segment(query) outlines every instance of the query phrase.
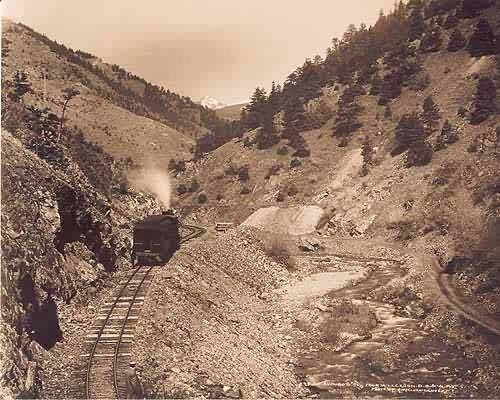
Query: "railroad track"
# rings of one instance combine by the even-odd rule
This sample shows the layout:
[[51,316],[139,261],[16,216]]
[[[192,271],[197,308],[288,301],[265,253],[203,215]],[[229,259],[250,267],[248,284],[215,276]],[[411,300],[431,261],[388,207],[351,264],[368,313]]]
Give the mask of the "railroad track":
[[184,225],[184,224],[180,227],[184,230],[190,231],[185,235],[182,235],[181,240],[181,244],[193,239],[194,239],[206,233],[206,229],[204,228],[193,225]]
[[128,277],[120,283],[120,288],[113,298],[103,304],[95,321],[85,339],[88,351],[81,356],[88,358],[85,383],[85,395],[87,399],[98,398],[126,398],[126,383],[123,374],[129,364],[130,360],[135,327],[144,301],[145,295],[154,275],[154,271],[159,266],[140,266],[130,273]]
[[[87,359],[85,374],[85,399],[119,399],[127,397],[127,382],[124,374],[130,363],[135,327],[138,321],[144,300],[155,273],[162,266],[139,266],[129,273],[120,283],[117,289],[101,307],[95,320],[85,338],[85,352],[81,356]],[[182,225],[189,232],[181,238],[181,244],[200,236],[207,231],[203,228],[192,225]]]

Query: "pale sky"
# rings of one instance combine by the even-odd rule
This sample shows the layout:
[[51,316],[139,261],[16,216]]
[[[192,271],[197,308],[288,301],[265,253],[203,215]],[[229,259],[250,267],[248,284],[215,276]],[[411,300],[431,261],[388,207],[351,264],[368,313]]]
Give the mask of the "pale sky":
[[257,85],[269,88],[272,81],[283,82],[294,69],[303,63],[306,57],[313,58],[317,53],[323,57],[332,37],[340,37],[350,23],[371,25],[376,21],[380,9],[390,10],[395,0],[141,0],[2,0],[2,15],[27,25],[55,40],[72,48],[89,52],[108,62],[117,64],[149,81],[197,100],[206,95],[216,98],[229,105],[246,101]]

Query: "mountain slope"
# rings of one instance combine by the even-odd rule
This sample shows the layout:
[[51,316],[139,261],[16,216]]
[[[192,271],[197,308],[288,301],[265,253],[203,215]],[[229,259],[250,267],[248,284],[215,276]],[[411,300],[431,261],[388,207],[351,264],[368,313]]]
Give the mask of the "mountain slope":
[[189,158],[194,144],[194,138],[208,133],[224,135],[226,131],[231,132],[231,125],[218,118],[213,111],[196,104],[189,99],[153,85],[115,65],[110,65],[87,53],[69,49],[23,25],[4,20],[3,27],[4,48],[8,49],[3,61],[3,86],[12,80],[17,71],[25,72],[34,92],[25,96],[25,101],[40,108],[45,106],[61,117],[64,100],[62,90],[71,87],[81,93],[68,103],[66,126],[77,127],[83,131],[87,139],[100,145],[110,154],[117,159],[130,156],[137,162],[144,162],[153,159],[164,166],[170,158]]

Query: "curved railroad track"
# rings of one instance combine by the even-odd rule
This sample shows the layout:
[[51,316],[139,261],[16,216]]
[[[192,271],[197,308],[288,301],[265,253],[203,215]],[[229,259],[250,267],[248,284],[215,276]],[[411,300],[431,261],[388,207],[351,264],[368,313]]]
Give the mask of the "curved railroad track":
[[206,233],[206,229],[198,226],[185,224],[187,225],[182,224],[180,228],[190,231],[187,235],[183,235],[181,238],[181,244],[193,239],[194,239]]
[[484,330],[500,339],[500,323],[496,320],[487,316],[483,315],[473,308],[463,302],[453,284],[451,275],[444,273],[439,273],[438,282],[441,292],[446,298],[450,305],[462,316],[480,327]]
[[[159,266],[139,266],[129,273],[120,283],[119,287],[101,307],[97,317],[85,338],[85,353],[81,356],[87,358],[87,363],[85,371],[85,399],[102,399],[127,398],[127,383],[124,374],[129,365],[134,336],[135,326],[138,321],[147,291]],[[200,236],[205,233],[206,229],[192,225],[181,225],[189,232],[181,237],[181,243],[185,243]]]

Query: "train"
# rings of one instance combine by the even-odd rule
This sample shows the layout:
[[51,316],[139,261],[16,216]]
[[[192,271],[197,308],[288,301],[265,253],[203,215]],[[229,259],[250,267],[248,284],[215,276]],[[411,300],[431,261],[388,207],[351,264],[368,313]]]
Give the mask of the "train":
[[180,227],[179,219],[174,210],[170,209],[163,212],[159,215],[151,215],[136,223],[133,228],[132,265],[161,265],[167,262],[180,247],[181,242]]

